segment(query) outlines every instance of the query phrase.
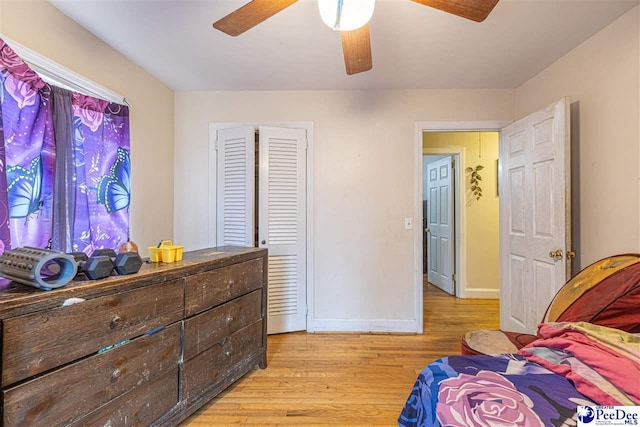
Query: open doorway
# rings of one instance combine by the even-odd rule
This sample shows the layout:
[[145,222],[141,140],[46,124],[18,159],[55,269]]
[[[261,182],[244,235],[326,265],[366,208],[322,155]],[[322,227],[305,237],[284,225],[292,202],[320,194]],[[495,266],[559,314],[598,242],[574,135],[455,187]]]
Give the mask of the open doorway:
[[[422,166],[431,172],[422,186],[427,189],[427,216],[429,225],[427,229],[427,268],[429,281],[447,292],[463,298],[498,298],[499,282],[499,235],[497,169],[499,133],[494,131],[423,132],[423,148],[424,162],[434,155],[446,155],[455,160],[451,165],[451,181],[443,180],[441,171],[447,172],[447,161],[435,160]],[[453,285],[449,287],[447,280],[441,280],[446,272]],[[460,271],[465,271],[464,281],[460,280]],[[444,287],[437,282],[444,282]]]
[[[426,268],[428,281],[446,292],[462,298],[499,298],[499,213],[497,177],[499,133],[495,131],[424,131],[423,136],[423,206],[427,205],[426,227],[423,231]],[[449,179],[443,179],[449,173]]]
[[[423,170],[424,132],[462,132],[489,131],[498,132],[511,121],[417,121],[414,130],[414,218],[422,218],[423,200]],[[424,332],[423,321],[423,251],[424,231],[423,227],[416,227],[414,234],[414,286],[416,323],[415,327],[416,333]],[[465,233],[459,232],[456,237],[457,250],[455,264],[455,269],[457,286],[456,295],[460,297],[468,297],[466,286],[467,277],[466,268],[466,243],[467,237]],[[487,298],[499,298],[499,290],[493,289],[489,290],[475,289],[470,297]],[[459,209],[460,221],[466,217],[466,208],[463,204]],[[464,150],[460,149],[461,164],[464,164]],[[447,150],[437,154],[443,154],[451,152],[452,148]]]

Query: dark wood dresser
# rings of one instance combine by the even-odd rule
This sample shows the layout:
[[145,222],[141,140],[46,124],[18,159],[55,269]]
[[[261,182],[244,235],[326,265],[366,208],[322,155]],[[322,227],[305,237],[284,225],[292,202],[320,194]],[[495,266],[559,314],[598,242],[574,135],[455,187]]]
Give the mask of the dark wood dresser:
[[255,248],[220,247],[184,253],[182,261],[170,264],[145,263],[136,275],[116,276],[97,281],[74,281],[61,288],[45,291],[13,283],[0,286],[2,426],[174,426],[256,366],[266,368],[267,250]]

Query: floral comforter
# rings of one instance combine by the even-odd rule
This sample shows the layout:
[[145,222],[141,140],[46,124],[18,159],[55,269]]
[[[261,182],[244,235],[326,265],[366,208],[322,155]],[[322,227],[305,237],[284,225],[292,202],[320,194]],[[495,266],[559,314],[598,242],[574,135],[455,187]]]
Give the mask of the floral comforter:
[[521,355],[499,355],[495,356],[451,356],[437,360],[429,365],[420,373],[398,420],[399,426],[459,426],[463,427],[478,426],[518,426],[537,427],[566,425],[566,421],[575,417],[577,406],[590,406],[595,404],[577,391],[568,380],[534,363],[526,361]]
[[577,406],[640,404],[640,388],[637,381],[640,376],[640,337],[616,330],[583,323],[550,323],[540,325],[538,333],[541,337],[515,354],[488,356],[452,356],[440,359],[430,364],[420,373],[398,420],[399,426],[524,426],[528,427],[557,426],[575,426]]

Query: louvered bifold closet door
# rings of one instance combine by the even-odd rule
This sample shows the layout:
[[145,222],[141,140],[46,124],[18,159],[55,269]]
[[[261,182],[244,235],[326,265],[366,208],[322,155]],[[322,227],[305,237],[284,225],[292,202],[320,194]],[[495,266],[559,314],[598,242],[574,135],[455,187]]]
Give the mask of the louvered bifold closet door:
[[222,129],[217,131],[217,140],[216,144],[217,154],[217,231],[216,246],[222,246],[227,245],[254,246],[255,208],[255,129],[251,126]]
[[306,329],[306,148],[307,144],[306,130],[285,128],[259,127],[259,236],[260,246],[268,248],[268,333],[288,332]]

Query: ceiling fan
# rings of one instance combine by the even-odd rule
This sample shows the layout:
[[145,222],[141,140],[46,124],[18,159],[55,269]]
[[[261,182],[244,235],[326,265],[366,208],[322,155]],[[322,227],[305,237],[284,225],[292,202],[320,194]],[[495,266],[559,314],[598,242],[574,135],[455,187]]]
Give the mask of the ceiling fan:
[[[375,0],[318,0],[319,9],[322,18],[325,23],[335,30],[340,31],[346,72],[350,75],[370,70],[372,66],[370,35],[368,22],[373,13]],[[298,1],[299,0],[253,0],[214,23],[213,27],[231,36],[238,36]],[[411,0],[417,3],[428,6],[465,18],[478,22],[484,21],[499,0]]]

